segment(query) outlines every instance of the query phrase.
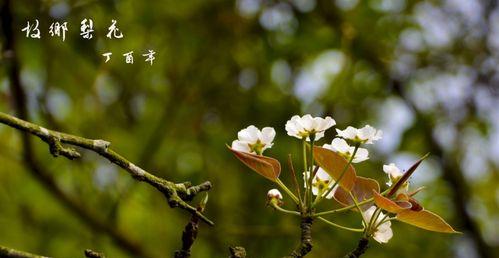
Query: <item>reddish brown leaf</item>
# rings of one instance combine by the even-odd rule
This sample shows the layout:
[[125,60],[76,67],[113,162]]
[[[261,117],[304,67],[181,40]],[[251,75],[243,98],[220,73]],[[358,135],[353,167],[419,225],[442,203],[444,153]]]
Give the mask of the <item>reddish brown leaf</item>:
[[398,213],[408,209],[410,206],[409,207],[404,203],[403,202],[400,206],[395,202],[387,198],[376,192],[374,192],[374,201],[375,203],[378,207],[391,213]]
[[237,151],[229,147],[228,147],[234,154],[238,159],[251,169],[259,174],[264,177],[272,181],[276,181],[280,174],[281,166],[279,162],[273,158]]
[[412,205],[411,210],[415,211],[419,211],[423,210],[423,208],[421,204],[415,199],[411,197],[409,199],[410,204]]
[[395,203],[402,208],[407,209],[409,209],[413,207],[411,203],[407,201],[396,201]]
[[[335,180],[339,180],[344,169],[348,162],[347,160],[335,152],[331,150],[316,146],[314,148],[314,156],[315,160],[319,166],[323,169]],[[357,178],[355,170],[351,164],[347,168],[347,169],[343,176],[339,182],[339,184],[343,189],[347,191],[351,191],[355,183],[356,178]]]
[[[357,202],[361,202],[365,200],[369,199],[373,197],[373,192],[380,192],[380,187],[377,181],[372,179],[358,176],[355,181],[355,185],[353,187],[352,192],[357,199]],[[348,192],[341,188],[337,188],[335,192],[334,197],[338,202],[344,206],[354,205],[353,199]],[[365,204],[360,206],[363,211],[367,209],[373,204]]]
[[405,210],[405,211],[398,213],[396,217],[398,220],[411,225],[424,229],[431,231],[446,233],[461,233],[456,231],[446,222],[439,216],[429,211],[424,210],[418,211],[409,210]]

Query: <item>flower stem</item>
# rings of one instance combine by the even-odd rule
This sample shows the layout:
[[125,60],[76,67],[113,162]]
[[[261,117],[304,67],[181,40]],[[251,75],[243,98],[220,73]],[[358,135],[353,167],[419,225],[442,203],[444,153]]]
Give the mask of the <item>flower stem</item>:
[[312,190],[313,186],[312,186],[314,175],[315,177],[315,173],[313,173],[314,159],[314,152],[313,152],[315,140],[314,141],[315,136],[310,136],[311,143],[310,160],[309,167],[310,165],[309,172],[310,170],[308,181],[308,193],[309,197],[307,205],[307,208],[310,215],[312,212],[312,199],[313,195]]
[[[327,211],[326,211],[315,213],[314,216],[321,216],[335,213],[347,211],[351,209],[356,207],[356,205],[352,205],[341,208]],[[371,202],[375,199],[374,198],[371,198],[367,199],[358,203],[358,205],[363,205]],[[384,196],[385,195],[389,192],[390,189],[388,189],[383,192],[380,194]]]
[[[307,147],[306,138],[303,138],[303,146],[302,150],[303,156],[303,160],[304,172],[306,176],[307,174],[308,169],[307,162],[307,154],[306,149]],[[304,177],[305,185],[305,189],[306,187],[304,194],[304,202],[307,203],[308,198],[312,198],[308,196],[308,190],[309,186],[308,181],[306,177]]]
[[326,219],[321,217],[317,217],[318,219],[331,226],[346,230],[354,232],[362,232],[364,231],[363,227],[362,229],[356,228],[352,228],[340,225],[330,221]]
[[295,204],[299,205],[299,201],[298,199],[286,185],[278,178],[277,178],[275,182],[279,185],[278,186],[282,188],[291,198],[295,203]]
[[284,213],[289,214],[300,216],[301,214],[299,212],[295,211],[288,210],[280,207],[280,206],[274,204],[270,205],[275,209],[279,211]]
[[392,220],[392,218],[389,218],[387,213],[380,221],[379,223],[375,225],[375,228],[377,228],[383,224],[384,223],[388,221]]
[[363,222],[366,226],[367,224],[361,209],[356,197],[355,194],[350,191],[349,193],[354,203],[354,204],[359,211],[360,214]]
[[373,214],[370,219],[369,223],[367,224],[366,229],[365,235],[368,236],[372,233],[371,232],[376,230],[376,228],[375,224],[381,210],[377,207],[373,213]]
[[290,153],[288,156],[288,162],[289,168],[291,172],[294,186],[295,186],[297,194],[299,201],[300,209],[302,209],[302,207],[304,204],[303,202],[299,184],[297,178],[296,173],[294,168],[292,158]]

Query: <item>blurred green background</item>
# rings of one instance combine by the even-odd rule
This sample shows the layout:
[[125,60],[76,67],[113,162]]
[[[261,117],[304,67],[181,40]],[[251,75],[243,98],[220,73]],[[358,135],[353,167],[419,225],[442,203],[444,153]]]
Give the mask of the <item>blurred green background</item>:
[[[499,65],[499,11],[494,0],[447,0],[423,1],[401,0],[268,0],[114,1],[70,0],[64,1],[2,0],[2,54],[0,76],[0,110],[21,117],[50,128],[86,137],[108,139],[116,151],[154,174],[176,182],[209,180],[214,184],[206,212],[216,223],[215,227],[201,226],[199,236],[193,248],[193,257],[228,257],[228,245],[246,246],[249,257],[281,257],[293,249],[299,238],[298,219],[278,213],[265,206],[267,190],[275,187],[239,163],[226,148],[240,129],[249,125],[276,127],[277,135],[274,147],[266,154],[285,161],[288,153],[299,157],[300,142],[286,135],[284,124],[294,114],[332,115],[338,127],[372,125],[384,131],[384,139],[370,147],[370,160],[355,167],[359,174],[379,179],[382,186],[386,180],[381,165],[393,162],[405,169],[420,156],[431,151],[431,156],[411,180],[412,187],[427,186],[418,198],[425,207],[439,214],[464,235],[448,235],[428,232],[400,223],[393,223],[394,237],[386,246],[373,242],[365,257],[498,257],[499,232]],[[84,248],[102,251],[109,257],[169,257],[181,244],[180,235],[189,218],[184,211],[169,208],[161,194],[148,185],[137,183],[126,173],[95,154],[83,150],[83,159],[76,161],[51,157],[45,144],[37,139],[24,145],[17,130],[0,125],[0,245],[55,257],[82,257]],[[340,257],[355,246],[360,235],[336,230],[316,221],[313,231],[315,245],[310,257]],[[65,42],[47,33],[53,21],[67,21],[69,29]],[[21,29],[36,18],[40,21],[41,39],[26,38]],[[94,19],[94,39],[84,41],[79,34],[83,18]],[[113,18],[125,37],[111,40],[105,37]],[[359,218],[352,212],[335,218],[346,225],[360,226]],[[156,51],[156,59],[152,67],[140,56],[149,49]],[[135,64],[125,64],[122,54],[134,50]],[[26,97],[24,102],[16,92],[14,83],[22,88]],[[104,64],[104,52],[114,52],[111,61]],[[284,165],[282,180],[290,183],[288,171]],[[334,133],[331,129],[321,144],[332,140]],[[322,209],[332,208],[335,203],[323,203]]]

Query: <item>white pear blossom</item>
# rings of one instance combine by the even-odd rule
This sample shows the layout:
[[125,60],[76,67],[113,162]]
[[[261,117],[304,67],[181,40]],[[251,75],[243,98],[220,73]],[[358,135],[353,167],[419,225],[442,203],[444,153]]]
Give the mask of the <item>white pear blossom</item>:
[[[354,146],[350,146],[344,139],[339,138],[335,138],[331,143],[332,144],[324,144],[323,146],[324,148],[332,150],[336,152],[348,160],[352,157],[355,148]],[[369,159],[368,154],[369,154],[367,149],[362,148],[358,148],[356,153],[352,161],[354,163],[358,163],[366,160]]]
[[246,128],[238,132],[238,139],[232,142],[232,149],[239,151],[256,154],[262,154],[264,150],[272,147],[273,143],[276,133],[273,127],[266,127],[260,130],[255,126],[251,125]]
[[[380,243],[386,243],[392,238],[393,234],[391,227],[391,223],[390,221],[386,221],[374,229],[374,232],[372,232],[374,240],[375,240]],[[371,206],[370,208],[363,212],[363,216],[365,220],[365,221],[369,222],[374,214],[376,208],[375,206]],[[375,221],[372,222],[376,225],[379,224],[385,217],[385,216],[381,211],[380,214]]]
[[382,131],[374,128],[369,125],[367,125],[362,128],[358,129],[351,126],[349,126],[344,130],[335,129],[337,130],[338,136],[358,143],[373,144],[373,141],[376,141],[382,138]]
[[[312,180],[312,194],[318,196],[316,195],[322,194],[322,197],[324,197],[328,199],[331,199],[334,195],[337,186],[326,196],[324,196],[334,183],[334,181],[330,175],[324,170],[322,168],[318,168],[317,172]],[[309,172],[304,172],[305,188],[309,178]],[[314,171],[316,169],[315,165],[314,167]]]
[[387,185],[390,186],[399,179],[403,176],[403,174],[400,170],[394,163],[390,163],[389,165],[383,165],[383,171],[387,174],[389,178],[389,182],[387,182]]
[[328,116],[324,118],[318,117],[313,117],[308,114],[301,117],[297,115],[293,116],[290,120],[288,120],[285,126],[288,135],[301,139],[305,138],[310,142],[310,136],[314,136],[314,140],[318,140],[324,136],[324,132],[336,124],[335,120]]
[[[383,165],[383,171],[388,175],[389,179],[387,183],[388,186],[391,186],[399,180],[403,175],[402,171],[393,163],[388,164],[390,165]],[[402,192],[405,193],[409,190],[409,183],[407,180],[399,189],[397,192],[398,193]]]
[[272,189],[268,191],[267,196],[269,200],[274,199],[282,200],[283,198],[283,197],[279,190],[277,189]]

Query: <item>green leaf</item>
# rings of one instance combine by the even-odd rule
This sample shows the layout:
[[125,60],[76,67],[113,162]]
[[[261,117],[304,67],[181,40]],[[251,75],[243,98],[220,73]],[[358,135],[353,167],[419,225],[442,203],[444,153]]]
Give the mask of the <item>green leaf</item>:
[[[340,179],[341,175],[348,163],[348,161],[344,158],[335,152],[331,150],[316,146],[314,148],[314,156],[315,160],[319,166],[327,172],[333,179],[337,181]],[[355,184],[355,181],[357,177],[354,167],[350,164],[349,164],[343,176],[339,182],[339,184],[343,189],[347,191],[351,191]]]
[[238,159],[251,169],[259,174],[264,177],[274,182],[276,181],[280,174],[281,166],[279,162],[275,159],[268,157],[237,151],[227,146],[234,154]]
[[[355,183],[353,187],[352,192],[357,199],[357,202],[361,202],[365,200],[369,199],[373,197],[373,192],[380,192],[380,187],[377,181],[373,179],[358,176],[355,181]],[[335,192],[334,197],[338,202],[344,206],[349,206],[354,204],[353,200],[349,193],[342,188],[338,188]],[[361,206],[361,210],[366,210],[373,205],[368,203]]]
[[444,233],[461,233],[456,231],[446,222],[439,216],[429,211],[425,210],[418,211],[408,210],[403,211],[397,214],[396,219],[403,222],[426,230]]

